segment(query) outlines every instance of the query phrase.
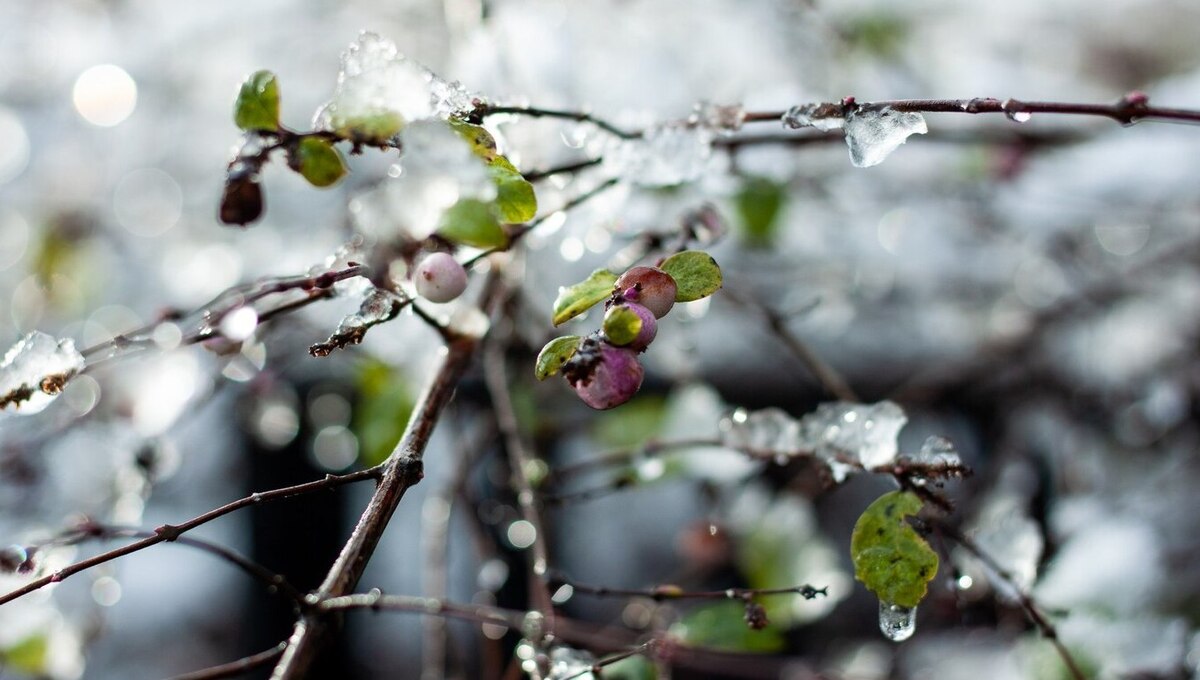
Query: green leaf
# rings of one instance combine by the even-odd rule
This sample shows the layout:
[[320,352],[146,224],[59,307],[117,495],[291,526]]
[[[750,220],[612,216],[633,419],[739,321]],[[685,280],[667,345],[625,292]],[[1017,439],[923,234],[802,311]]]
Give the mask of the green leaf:
[[921,511],[923,503],[913,492],[894,491],[880,497],[867,508],[857,521],[851,537],[851,554],[857,580],[861,581],[885,603],[911,608],[916,607],[926,594],[927,584],[936,574],[939,561],[935,552],[904,518]]
[[446,210],[442,218],[438,233],[445,238],[456,243],[483,249],[502,247],[508,245],[508,237],[502,228],[490,204],[476,199],[462,199]]
[[547,343],[542,349],[537,357],[535,364],[535,374],[538,380],[543,380],[550,376],[557,374],[563,365],[575,354],[580,340],[580,336],[569,335],[556,338]]
[[785,642],[781,629],[773,625],[761,630],[751,630],[744,620],[745,608],[741,602],[723,601],[693,610],[670,628],[671,634],[692,646],[710,648],[723,651],[769,653],[782,650]]
[[585,281],[568,287],[561,287],[553,306],[552,323],[557,326],[583,313],[593,306],[609,297],[619,275],[604,269],[595,270]]
[[670,256],[660,265],[661,269],[669,274],[675,279],[677,285],[676,302],[689,302],[709,296],[722,287],[722,273],[715,260],[708,254],[702,251],[686,251]]
[[0,652],[0,659],[5,668],[19,673],[31,675],[42,675],[46,670],[48,647],[48,641],[45,634],[35,634],[24,639],[12,646]]
[[234,112],[234,121],[238,128],[249,131],[276,131],[279,127],[279,90],[276,76],[269,71],[262,70],[250,75],[242,84],[235,103]]
[[602,323],[602,330],[610,343],[619,346],[628,345],[636,339],[642,328],[642,320],[640,316],[626,306],[614,306],[607,311]]
[[358,393],[352,428],[360,443],[360,460],[364,466],[372,466],[384,461],[400,439],[414,407],[414,402],[407,383],[402,374],[383,362],[373,360],[365,362],[357,372],[355,381]]
[[776,230],[777,218],[786,198],[784,185],[764,177],[753,176],[747,178],[734,198],[735,205],[743,228],[743,238],[749,244],[755,246],[765,246],[771,243]]
[[467,141],[473,153],[490,164],[498,157],[496,141],[489,131],[484,127],[467,123],[459,120],[451,119],[449,123],[450,127],[465,140]]
[[495,202],[502,220],[506,223],[522,223],[531,220],[537,213],[537,201],[533,186],[502,156],[497,156],[495,160],[487,169],[497,190],[497,196]]
[[406,122],[403,116],[397,112],[386,110],[379,110],[350,117],[346,117],[335,112],[332,118],[331,125],[336,134],[354,141],[378,144],[382,144],[387,142],[402,130]]
[[635,655],[604,666],[603,675],[604,680],[656,680],[658,676],[654,665],[643,656]]
[[340,152],[328,141],[318,137],[304,137],[299,142],[288,163],[311,184],[317,187],[328,187],[335,183],[348,172]]

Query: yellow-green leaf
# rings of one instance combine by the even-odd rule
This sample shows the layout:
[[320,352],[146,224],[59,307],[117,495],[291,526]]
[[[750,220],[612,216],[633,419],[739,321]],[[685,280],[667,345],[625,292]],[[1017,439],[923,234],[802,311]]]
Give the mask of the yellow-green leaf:
[[547,343],[538,354],[535,364],[535,374],[538,380],[543,380],[550,376],[555,375],[568,360],[575,354],[580,340],[579,336],[570,335],[556,338]]
[[777,218],[787,197],[784,185],[768,178],[759,176],[746,177],[734,200],[743,230],[743,240],[751,246],[762,247],[768,246],[772,241],[777,228]]
[[628,307],[623,305],[611,307],[606,313],[602,323],[602,329],[609,342],[618,346],[628,345],[636,339],[642,328],[642,320],[640,316]]
[[499,223],[491,204],[475,199],[462,199],[449,208],[443,215],[438,233],[445,238],[459,244],[480,248],[492,248],[503,247],[508,244],[508,237]]
[[559,293],[554,303],[552,321],[557,326],[583,313],[593,306],[609,297],[618,277],[616,273],[603,269],[595,270],[586,280],[571,286],[560,288]]
[[400,132],[406,124],[404,117],[397,112],[384,109],[349,117],[343,116],[335,111],[331,121],[332,128],[339,135],[350,140],[375,144],[383,144],[387,142]]
[[0,660],[5,668],[22,674],[35,675],[42,675],[46,670],[48,647],[48,641],[45,634],[35,634],[24,639],[12,646],[0,652]]
[[919,513],[923,504],[919,497],[911,492],[894,491],[882,496],[872,503],[858,519],[851,536],[851,554],[856,578],[879,597],[881,602],[908,608],[916,607],[926,594],[927,584],[936,574],[939,562],[937,555],[928,544],[904,518]]
[[694,609],[671,627],[670,633],[690,646],[734,652],[768,653],[780,651],[786,644],[779,627],[770,627],[760,630],[752,630],[744,621],[744,606],[741,602],[723,601]]
[[358,393],[356,406],[354,410],[353,430],[358,439],[360,460],[363,465],[370,466],[383,462],[389,455],[401,437],[414,407],[414,401],[403,375],[385,363],[370,359],[359,368],[355,381]]
[[236,100],[234,110],[234,121],[238,128],[249,131],[276,131],[279,127],[279,90],[276,76],[269,71],[262,70],[251,75],[243,82]]
[[328,141],[318,137],[304,137],[299,142],[288,163],[296,170],[311,184],[317,187],[328,187],[335,183],[348,173],[340,152]]
[[521,223],[529,221],[536,215],[537,209],[536,195],[533,187],[503,156],[497,156],[495,160],[487,169],[497,190],[497,196],[495,202],[501,218],[506,223]]
[[491,164],[497,157],[497,143],[489,131],[484,127],[467,123],[459,120],[451,119],[449,123],[450,127],[466,141],[475,155]]
[[707,253],[700,251],[686,251],[670,256],[659,267],[671,276],[677,283],[676,302],[689,302],[709,296],[721,288],[723,281],[721,270],[714,259]]

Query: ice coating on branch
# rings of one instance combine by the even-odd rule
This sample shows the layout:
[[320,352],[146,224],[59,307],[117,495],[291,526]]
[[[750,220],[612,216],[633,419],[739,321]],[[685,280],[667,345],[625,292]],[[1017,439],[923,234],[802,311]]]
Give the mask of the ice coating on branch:
[[595,677],[591,670],[595,663],[595,658],[589,651],[563,646],[555,646],[550,651],[550,669],[546,680],[591,680]]
[[944,437],[936,436],[931,436],[926,439],[918,453],[910,458],[913,462],[930,467],[962,467],[962,461],[953,443]]
[[700,102],[695,105],[694,111],[690,119],[691,122],[722,134],[728,135],[741,129],[746,117],[746,110],[741,104],[723,105],[716,104],[709,102]]
[[921,113],[895,111],[889,108],[860,107],[847,113],[844,128],[852,164],[858,167],[870,167],[881,163],[913,133],[924,134],[929,130]]
[[388,181],[358,197],[352,207],[356,224],[363,233],[381,239],[404,237],[418,240],[426,238],[438,228],[443,213],[461,199],[477,199],[488,203],[496,197],[496,187],[489,177],[484,163],[456,133],[443,123],[436,121],[425,121],[411,124],[404,132],[404,156]]
[[862,404],[843,402],[822,403],[814,412],[803,417],[800,422],[801,438],[813,444],[817,455],[829,463],[836,481],[841,482],[857,463],[867,470],[892,463],[898,452],[897,435],[908,419],[902,409],[890,400],[873,404]]
[[84,368],[85,359],[76,349],[72,339],[60,340],[40,331],[34,331],[27,335],[9,349],[0,365],[0,409],[6,409],[10,406],[19,413],[30,414],[43,410],[63,389],[68,380]]
[[626,139],[613,137],[603,152],[603,168],[607,174],[644,186],[670,186],[697,180],[708,168],[712,153],[713,130],[701,125],[668,124],[649,127],[641,137]]
[[809,104],[794,106],[787,111],[782,118],[783,125],[788,128],[795,129],[806,127],[812,127],[821,131],[830,131],[843,128],[846,122],[840,105],[827,104]]
[[401,55],[394,43],[371,32],[363,32],[342,56],[336,89],[332,100],[319,111],[314,122],[315,127],[334,130],[378,141],[391,137],[407,124],[421,119],[466,114],[473,106],[472,95],[458,83],[444,80],[422,65]]
[[789,457],[797,452],[810,449],[807,443],[801,439],[800,423],[782,410],[777,408],[769,408],[747,413],[746,409],[739,409],[721,421],[720,430],[720,437],[723,444],[731,448],[752,452],[756,455],[775,457],[783,462]]

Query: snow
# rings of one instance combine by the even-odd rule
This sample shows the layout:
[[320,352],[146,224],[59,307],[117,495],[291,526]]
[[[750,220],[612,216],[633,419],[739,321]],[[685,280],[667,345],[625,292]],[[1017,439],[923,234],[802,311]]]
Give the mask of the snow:
[[84,357],[76,350],[73,340],[55,338],[43,332],[34,331],[24,337],[9,349],[0,365],[0,408],[7,410],[11,406],[17,413],[30,414],[40,412],[60,393],[68,380],[83,369],[85,365]]
[[714,131],[705,126],[681,124],[664,124],[648,127],[640,137],[628,139],[611,136],[603,152],[603,171],[609,176],[618,177],[642,186],[653,187],[671,186],[696,180],[710,167]]

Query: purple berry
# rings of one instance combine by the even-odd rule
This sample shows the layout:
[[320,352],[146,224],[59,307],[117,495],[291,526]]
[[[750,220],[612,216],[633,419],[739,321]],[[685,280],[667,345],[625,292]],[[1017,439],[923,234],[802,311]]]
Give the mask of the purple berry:
[[432,302],[439,303],[449,302],[460,296],[467,286],[467,274],[463,266],[447,253],[435,252],[425,257],[418,265],[413,275],[413,279],[417,293],[422,297]]
[[657,322],[653,312],[641,304],[630,302],[610,307],[606,315],[605,326],[606,331],[609,317],[617,313],[615,310],[627,309],[637,315],[641,322],[641,326],[636,336],[630,341],[622,343],[610,336],[609,341],[615,345],[623,346],[636,352],[643,352],[655,338],[657,330]]
[[630,349],[614,346],[593,336],[585,339],[576,353],[563,369],[564,374],[579,396],[588,406],[599,410],[610,409],[626,402],[636,394],[644,378],[644,370],[637,358],[637,353]]
[[634,301],[648,309],[658,318],[665,316],[673,307],[677,290],[677,284],[671,276],[657,267],[637,266],[626,271],[616,282],[615,291],[626,300]]

